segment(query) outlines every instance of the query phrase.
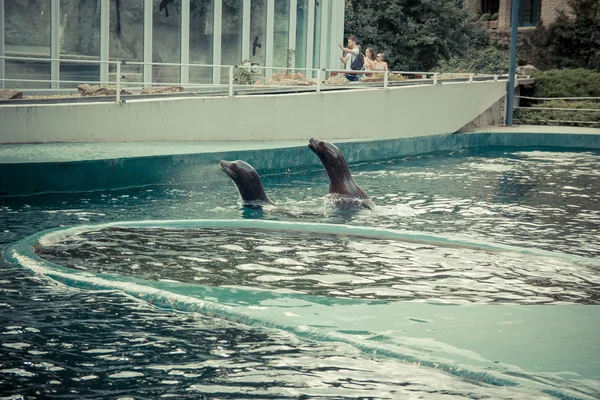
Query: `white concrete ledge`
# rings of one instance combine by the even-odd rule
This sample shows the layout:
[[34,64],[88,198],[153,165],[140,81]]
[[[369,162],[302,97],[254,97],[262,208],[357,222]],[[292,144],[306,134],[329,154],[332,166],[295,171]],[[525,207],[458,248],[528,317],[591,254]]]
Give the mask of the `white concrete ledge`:
[[506,81],[481,82],[410,86],[385,89],[369,89],[297,94],[252,96],[157,99],[133,101],[120,105],[113,103],[85,103],[53,105],[18,105],[0,106],[0,143],[92,142],[222,141],[303,140],[314,136],[323,139],[340,139],[393,138],[423,136],[455,132],[480,114],[505,95]]

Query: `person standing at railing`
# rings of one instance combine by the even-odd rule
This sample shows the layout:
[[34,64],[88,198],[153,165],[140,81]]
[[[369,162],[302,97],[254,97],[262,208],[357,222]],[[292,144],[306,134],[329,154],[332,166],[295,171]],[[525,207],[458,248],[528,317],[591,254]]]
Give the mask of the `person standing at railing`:
[[[373,48],[370,47],[366,49],[365,53],[365,57],[364,70],[368,71],[372,71],[376,69],[377,64],[375,52],[374,52]],[[366,76],[370,76],[373,74],[367,73]]]
[[[347,40],[347,47],[343,47],[343,43],[340,43],[339,46],[347,57],[348,54],[350,59],[346,59],[345,67],[346,71],[353,70],[352,66],[357,64],[356,63],[357,58],[361,55],[357,45],[355,36],[350,36]],[[350,81],[357,81],[358,78],[356,74],[345,74],[346,78]],[[342,61],[346,58],[343,56]]]
[[385,71],[389,72],[387,62],[383,61],[384,59],[385,54],[383,53],[378,53],[376,59],[376,64],[374,70],[379,71]]

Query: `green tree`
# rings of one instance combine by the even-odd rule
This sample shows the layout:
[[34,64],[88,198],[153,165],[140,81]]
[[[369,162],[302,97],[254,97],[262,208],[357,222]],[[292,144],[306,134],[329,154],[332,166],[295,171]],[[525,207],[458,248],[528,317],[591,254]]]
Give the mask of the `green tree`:
[[600,71],[600,0],[569,0],[569,11],[559,11],[554,22],[547,26],[540,24],[537,29],[523,38],[521,45],[521,56],[540,69],[563,68],[583,68]]
[[460,1],[436,0],[346,0],[346,16],[345,35],[356,35],[359,43],[363,48],[372,47],[378,52],[384,52],[391,68],[397,70],[431,70],[440,60],[462,55],[472,48],[487,45],[487,35],[481,24],[475,17],[459,7]]

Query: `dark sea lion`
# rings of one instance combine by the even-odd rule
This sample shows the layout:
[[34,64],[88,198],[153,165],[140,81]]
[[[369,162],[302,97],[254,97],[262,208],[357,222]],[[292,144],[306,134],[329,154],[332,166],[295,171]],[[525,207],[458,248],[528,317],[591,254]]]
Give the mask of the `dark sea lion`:
[[320,159],[326,171],[330,181],[329,190],[327,201],[331,202],[336,207],[344,209],[358,208],[373,209],[374,205],[370,198],[358,184],[354,180],[351,174],[345,158],[340,150],[333,144],[313,138],[311,138],[308,146]]
[[241,197],[244,206],[251,208],[261,208],[265,205],[272,205],[274,204],[265,193],[261,180],[256,170],[250,165],[244,161],[238,160],[230,162],[222,159],[220,162],[221,169],[226,173],[236,186]]

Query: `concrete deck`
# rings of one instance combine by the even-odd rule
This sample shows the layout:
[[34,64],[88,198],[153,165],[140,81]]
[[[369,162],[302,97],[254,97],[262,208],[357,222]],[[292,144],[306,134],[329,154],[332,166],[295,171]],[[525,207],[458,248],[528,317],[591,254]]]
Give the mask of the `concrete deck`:
[[[274,141],[257,141],[251,142],[243,141],[207,142],[159,142],[137,143],[54,143],[32,144],[12,144],[0,145],[0,165],[5,164],[48,163],[56,163],[148,157],[182,155],[213,153],[228,153],[263,150],[306,147],[309,137],[304,140]],[[470,134],[481,133],[528,133],[551,134],[588,135],[600,135],[600,129],[576,127],[552,126],[515,126],[511,127],[487,127],[464,133]],[[335,139],[330,141],[336,143],[365,142],[372,142],[390,140],[386,138],[373,138],[369,139]]]

